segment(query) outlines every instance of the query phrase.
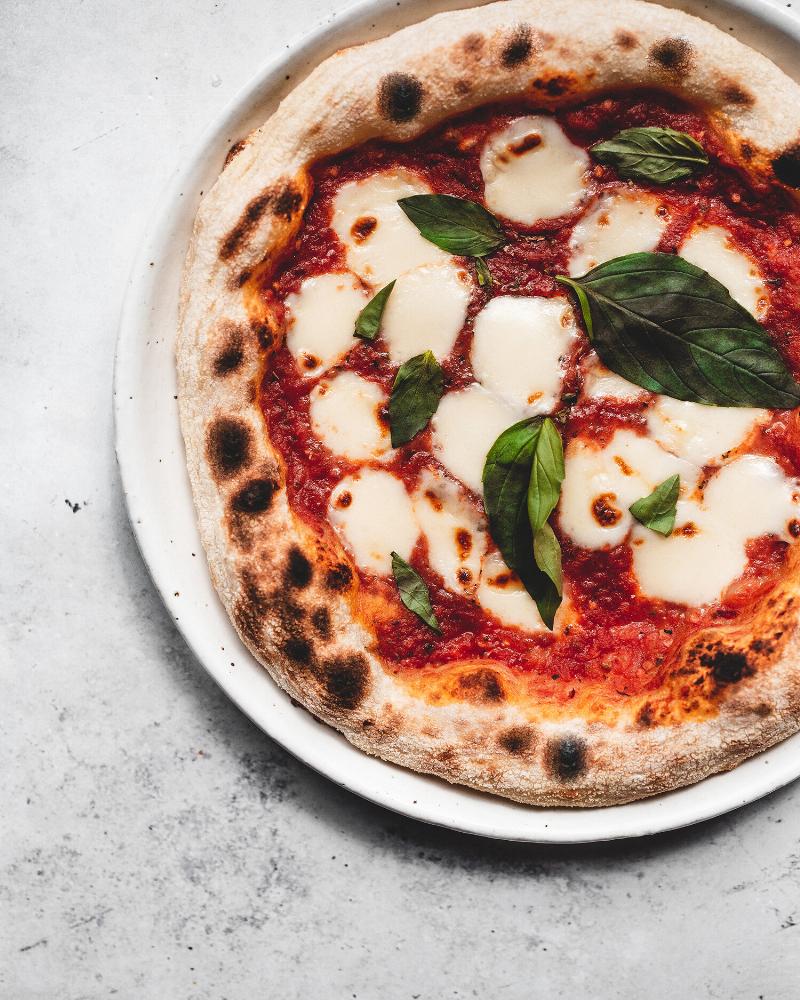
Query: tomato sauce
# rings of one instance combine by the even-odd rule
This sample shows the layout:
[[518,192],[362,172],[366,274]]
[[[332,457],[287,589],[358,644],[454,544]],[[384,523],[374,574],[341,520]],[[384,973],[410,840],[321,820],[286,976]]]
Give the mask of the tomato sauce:
[[[590,552],[561,537],[564,571],[577,619],[558,634],[529,633],[502,625],[474,601],[446,590],[428,563],[425,541],[419,540],[411,561],[427,582],[442,633],[439,637],[401,605],[392,581],[361,573],[362,584],[383,596],[395,614],[374,624],[379,654],[402,669],[466,659],[490,659],[562,683],[567,698],[571,681],[597,680],[623,697],[653,687],[672,649],[695,629],[716,621],[735,619],[775,583],[785,559],[788,544],[770,536],[749,543],[746,573],[727,590],[723,604],[696,609],[645,598],[636,585],[628,546]],[[570,140],[585,148],[630,126],[661,125],[692,134],[711,156],[711,167],[695,176],[654,191],[665,205],[668,219],[658,250],[675,252],[691,226],[700,219],[728,228],[735,243],[756,258],[771,291],[766,326],[795,374],[800,373],[800,219],[784,191],[753,188],[703,117],[665,96],[640,94],[606,97],[555,114]],[[483,184],[478,161],[485,138],[531,107],[508,106],[485,109],[449,122],[409,144],[374,142],[313,166],[314,193],[298,237],[276,273],[264,279],[262,294],[278,305],[309,276],[346,268],[344,249],[330,227],[332,199],[342,184],[389,167],[414,169],[437,191],[481,201]],[[325,521],[329,496],[337,481],[358,467],[331,453],[312,434],[308,398],[318,379],[302,376],[285,346],[269,357],[261,389],[261,404],[273,441],[286,461],[288,498],[296,513],[320,529]],[[490,292],[475,282],[466,323],[449,358],[443,364],[446,391],[464,387],[474,380],[469,357],[474,317],[492,295],[564,295],[554,276],[566,271],[571,231],[584,206],[571,215],[525,227],[502,220],[509,242],[488,259],[494,285]],[[583,434],[604,445],[622,427],[644,434],[646,400],[573,399],[580,387],[580,362],[589,345],[584,340],[566,366],[563,408],[557,416],[564,441]],[[749,449],[774,456],[789,475],[800,476],[800,419],[795,412],[776,412],[757,434]],[[380,339],[356,344],[337,369],[354,371],[389,391],[396,373]],[[411,491],[426,467],[444,471],[432,455],[429,429],[380,465],[398,474]],[[594,193],[632,188],[610,168],[594,165],[592,183]]]

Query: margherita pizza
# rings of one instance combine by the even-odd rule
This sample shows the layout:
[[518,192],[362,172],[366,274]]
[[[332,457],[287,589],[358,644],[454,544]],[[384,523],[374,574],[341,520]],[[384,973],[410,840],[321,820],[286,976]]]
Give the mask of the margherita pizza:
[[214,582],[242,639],[287,693],[366,752],[426,773],[528,803],[586,806],[624,802],[685,785],[734,766],[799,729],[800,406],[800,88],[764,57],[698,18],[636,0],[511,0],[442,15],[328,59],[294,90],[265,125],[232,147],[220,178],[200,206],[185,270],[178,356],[182,426],[200,526]]

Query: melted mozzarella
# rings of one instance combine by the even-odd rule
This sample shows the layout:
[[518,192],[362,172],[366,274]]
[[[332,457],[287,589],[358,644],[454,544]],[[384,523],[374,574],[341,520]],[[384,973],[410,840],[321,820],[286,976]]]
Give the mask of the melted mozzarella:
[[417,194],[430,194],[430,188],[422,179],[410,171],[394,169],[376,173],[364,179],[343,184],[334,198],[331,226],[346,248],[348,267],[374,286],[381,286],[406,271],[423,264],[447,260],[449,255],[424,238],[406,216],[397,203],[398,199]]
[[682,243],[679,255],[707,272],[725,286],[736,301],[756,317],[762,318],[768,306],[767,292],[763,277],[755,263],[747,254],[732,245],[730,234],[720,226],[697,226]]
[[431,350],[440,362],[444,360],[450,352],[464,323],[471,294],[470,282],[464,271],[449,262],[419,267],[402,275],[398,278],[384,309],[380,331],[386,342],[392,363],[398,365],[427,350]]
[[390,473],[366,468],[341,480],[332,492],[329,505],[329,519],[351,552],[357,564],[364,570],[386,575],[391,572],[391,552],[396,551],[404,560],[409,558],[419,533],[411,499],[401,481]]
[[584,369],[584,379],[582,389],[583,395],[589,398],[611,398],[624,401],[638,399],[646,390],[612,372],[599,362],[593,352]]
[[480,583],[476,596],[481,606],[495,617],[504,625],[535,631],[545,630],[545,626],[535,603],[516,576],[508,568],[499,553],[493,551],[485,558],[482,569]]
[[379,412],[388,400],[379,386],[352,372],[345,371],[330,379],[321,381],[310,395],[310,416],[314,432],[332,452],[352,460],[364,460],[381,457],[390,447],[389,431],[380,419]]
[[290,294],[285,298],[288,312],[287,322],[286,345],[304,374],[315,375],[338,361],[356,344],[353,335],[356,318],[367,301],[365,292],[351,273],[330,273],[309,278],[302,282],[299,292]]
[[442,399],[431,423],[433,438],[433,453],[449,472],[477,494],[482,496],[482,476],[486,455],[502,431],[521,418],[519,412],[498,399],[479,385],[473,384],[462,390],[446,394]]
[[429,564],[442,578],[446,587],[456,592],[474,593],[480,574],[481,560],[486,548],[486,525],[473,504],[464,496],[458,486],[442,476],[427,471],[423,476],[414,499],[415,510],[419,524],[427,541]]
[[577,334],[571,307],[564,298],[497,296],[476,316],[471,356],[474,373],[479,382],[499,397],[531,414],[551,412],[560,397],[563,374],[563,363]]
[[670,452],[699,466],[705,465],[721,459],[745,439],[759,421],[766,419],[768,411],[753,408],[717,407],[676,400],[665,396],[658,396],[654,405],[648,410],[647,417],[649,434],[657,443]]
[[747,455],[722,468],[711,480],[701,502],[679,502],[675,531],[666,539],[638,525],[634,530],[632,544],[634,569],[641,589],[650,597],[696,606],[720,599],[725,589],[744,571],[747,561],[746,546],[747,540],[773,533],[790,541],[787,524],[797,513],[797,506],[793,499],[794,485],[770,457]]
[[637,252],[649,252],[655,250],[667,221],[666,213],[659,214],[660,200],[650,194],[604,194],[575,227],[570,242],[571,256],[569,266],[569,275],[580,276],[602,263],[617,257]]
[[492,212],[526,225],[571,212],[584,196],[587,184],[589,159],[584,150],[572,144],[556,122],[548,116],[528,116],[516,120],[489,138],[481,154],[480,166],[484,181],[486,205]]
[[625,539],[634,521],[628,507],[635,501],[648,495],[664,480],[678,472],[685,487],[695,481],[697,470],[684,461],[664,451],[652,441],[628,430],[618,430],[606,447],[598,448],[578,438],[569,443],[565,456],[565,479],[562,487],[559,514],[561,528],[579,546],[590,549],[616,546]]

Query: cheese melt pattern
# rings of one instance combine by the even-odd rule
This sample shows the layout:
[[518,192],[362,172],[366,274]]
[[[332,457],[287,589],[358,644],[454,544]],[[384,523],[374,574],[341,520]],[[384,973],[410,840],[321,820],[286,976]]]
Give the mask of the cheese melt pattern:
[[568,273],[572,276],[581,276],[600,264],[617,257],[637,252],[653,252],[657,246],[667,222],[666,212],[658,213],[662,203],[654,196],[638,193],[634,194],[603,194],[576,225],[570,240],[571,254]]
[[356,318],[369,299],[353,274],[346,272],[325,274],[308,278],[303,281],[298,292],[289,294],[285,301],[288,312],[287,319],[286,345],[303,373],[309,376],[317,375],[343,358],[355,344],[353,335]]
[[690,233],[683,243],[679,251],[680,256],[704,270],[726,287],[735,300],[757,318],[762,319],[767,310],[768,300],[763,277],[754,261],[746,254],[733,246],[728,231],[718,226],[697,226]]
[[359,460],[378,459],[384,455],[390,447],[390,438],[388,429],[379,417],[379,411],[388,403],[382,388],[352,372],[345,371],[330,379],[321,381],[313,390],[310,397],[310,417],[314,432],[333,453],[354,461]]

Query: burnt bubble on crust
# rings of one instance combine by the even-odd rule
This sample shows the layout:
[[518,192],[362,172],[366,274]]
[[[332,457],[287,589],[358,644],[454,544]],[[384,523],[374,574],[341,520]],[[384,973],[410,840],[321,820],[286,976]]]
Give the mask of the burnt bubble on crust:
[[668,38],[653,45],[649,53],[651,60],[657,64],[663,69],[675,73],[686,73],[691,69],[694,53],[692,46],[685,38]]
[[304,666],[308,666],[312,658],[312,647],[308,640],[301,635],[292,635],[285,640],[282,647],[285,654],[288,658],[297,664]]
[[505,692],[499,676],[495,671],[488,668],[482,668],[463,675],[459,679],[459,687],[462,693],[471,701],[486,703],[497,703],[505,700]]
[[573,780],[580,776],[586,768],[586,749],[584,741],[577,737],[567,736],[551,740],[547,749],[547,759],[549,767],[555,777],[565,782]]
[[233,510],[241,514],[255,515],[268,510],[271,505],[273,497],[279,485],[276,481],[265,478],[259,478],[252,480],[243,486],[232,498],[231,505]]
[[227,167],[230,163],[246,146],[246,139],[240,139],[232,144],[226,156],[224,163],[224,167]]
[[359,654],[332,658],[323,665],[322,681],[329,701],[334,708],[354,710],[365,698],[369,687],[369,667],[364,657]]
[[505,731],[499,735],[498,740],[499,745],[510,754],[515,755],[520,755],[525,753],[530,750],[533,743],[533,733],[528,727],[522,726],[515,726]]
[[710,669],[716,683],[722,686],[736,683],[753,672],[744,653],[737,651],[728,651],[720,649],[712,653],[701,656],[701,663]]
[[277,190],[271,207],[274,213],[287,221],[292,219],[300,209],[302,201],[302,193],[290,182]]
[[254,647],[259,645],[263,628],[263,622],[268,610],[268,601],[250,573],[244,572],[241,579],[241,594],[233,610],[233,619],[238,630]]
[[388,74],[381,79],[378,92],[378,104],[381,114],[386,118],[399,123],[410,121],[418,115],[422,104],[423,89],[419,79],[409,74],[394,72]]
[[267,189],[250,201],[240,219],[234,227],[222,241],[219,251],[220,259],[227,260],[234,256],[254,231],[268,208],[271,200],[271,193]]
[[798,144],[785,151],[771,162],[775,174],[780,181],[792,188],[800,188],[800,142]]
[[338,563],[330,568],[327,572],[326,577],[326,585],[328,589],[337,592],[345,591],[353,581],[353,573],[351,567],[345,563]]
[[638,45],[638,38],[632,33],[625,30],[620,30],[615,33],[614,40],[618,48],[625,50],[630,50],[634,48]]
[[312,624],[318,635],[324,640],[330,639],[331,635],[331,622],[330,613],[327,607],[323,606],[319,606],[312,612],[311,619]]
[[524,63],[529,59],[533,46],[531,27],[525,24],[521,24],[516,27],[504,46],[501,53],[501,60],[503,65],[508,68],[513,68]]
[[237,370],[241,365],[244,359],[244,353],[240,337],[233,335],[227,344],[216,357],[213,364],[214,373],[219,377],[223,377]]
[[217,478],[226,479],[233,476],[249,463],[252,437],[251,429],[244,421],[226,417],[219,417],[210,424],[207,434],[207,457],[213,473]]
[[303,589],[309,585],[313,577],[313,568],[311,563],[305,555],[297,546],[293,546],[289,553],[285,574],[285,578],[287,585],[299,589]]

